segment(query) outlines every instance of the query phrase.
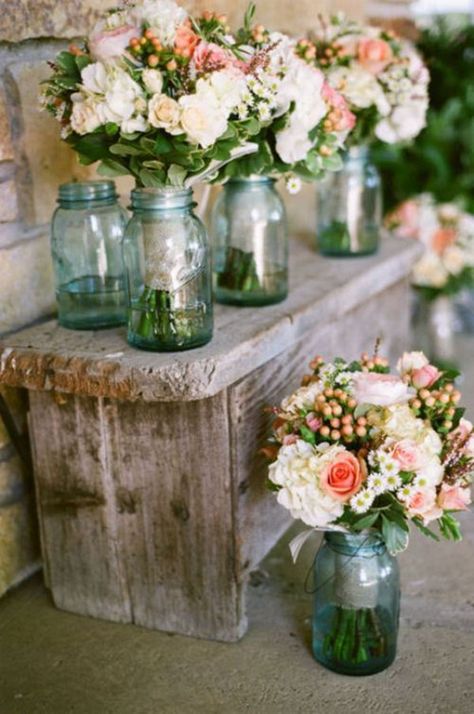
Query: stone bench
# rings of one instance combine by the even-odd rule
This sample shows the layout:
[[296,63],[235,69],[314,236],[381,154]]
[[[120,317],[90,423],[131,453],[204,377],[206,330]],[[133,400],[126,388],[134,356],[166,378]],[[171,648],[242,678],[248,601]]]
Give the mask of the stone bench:
[[265,308],[245,309],[216,306],[215,337],[209,345],[187,353],[157,354],[137,351],[125,344],[125,329],[74,333],[50,321],[5,338],[0,346],[0,382],[29,390],[29,416],[45,577],[57,607],[85,615],[218,640],[235,641],[246,631],[245,591],[248,572],[263,558],[289,525],[288,515],[266,490],[266,464],[257,451],[268,432],[269,417],[263,407],[277,403],[285,393],[297,386],[310,358],[318,353],[351,357],[372,347],[378,335],[384,338],[383,352],[391,356],[408,345],[409,313],[408,273],[419,248],[413,243],[386,237],[377,257],[331,260],[317,256],[303,240],[292,240],[290,297],[283,303]]

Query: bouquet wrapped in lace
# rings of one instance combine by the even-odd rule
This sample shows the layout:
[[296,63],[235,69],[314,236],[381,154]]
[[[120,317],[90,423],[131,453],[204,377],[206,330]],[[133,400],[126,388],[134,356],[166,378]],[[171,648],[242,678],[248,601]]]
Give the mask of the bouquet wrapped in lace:
[[[349,363],[339,358],[327,364],[320,356],[311,362],[312,374],[304,378],[302,387],[283,401],[280,408],[276,408],[273,439],[265,451],[273,460],[269,468],[269,484],[280,504],[313,529],[322,529],[354,541],[360,536],[358,547],[350,551],[347,543],[335,543],[336,557],[331,576],[335,582],[331,597],[332,616],[321,645],[325,657],[335,657],[348,669],[368,662],[372,654],[383,659],[390,633],[384,625],[386,613],[377,608],[378,593],[385,587],[377,576],[376,561],[366,554],[362,572],[356,555],[369,541],[385,548],[392,557],[407,548],[411,524],[431,538],[459,540],[462,536],[454,513],[467,509],[471,501],[470,486],[474,465],[474,434],[472,424],[463,418],[464,411],[459,405],[461,395],[453,381],[457,374],[438,370],[421,352],[404,353],[397,365],[398,374],[390,374],[387,359],[363,354],[360,359]],[[292,549],[295,557],[307,533],[295,539]]]

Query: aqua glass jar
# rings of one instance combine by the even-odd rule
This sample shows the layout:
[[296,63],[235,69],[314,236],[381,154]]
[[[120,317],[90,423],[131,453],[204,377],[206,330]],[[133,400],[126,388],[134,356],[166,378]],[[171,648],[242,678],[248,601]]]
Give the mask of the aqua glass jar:
[[210,341],[213,332],[212,281],[209,244],[205,227],[193,212],[194,204],[191,189],[167,189],[137,188],[132,193],[132,207],[133,215],[126,229],[124,241],[124,257],[129,307],[128,314],[128,340],[131,345],[142,349],[154,351],[170,351],[185,350],[203,345]]
[[398,631],[400,591],[398,562],[388,552],[382,539],[376,534],[347,534],[340,532],[328,532],[315,560],[314,572],[313,653],[316,660],[327,668],[343,674],[354,675],[370,675],[386,668],[395,660]]
[[126,323],[126,301],[121,243],[126,222],[126,213],[118,204],[115,186],[112,181],[91,181],[65,184],[59,187],[58,206],[52,220],[52,251],[59,324],[72,329],[98,329]]
[[377,168],[371,163],[367,147],[351,147],[345,156],[342,169],[337,172],[329,172],[317,185],[317,242],[319,250],[324,256],[355,256],[372,254],[378,249],[382,220],[382,201],[381,180]]
[[213,243],[213,264],[215,297],[218,302],[241,306],[261,306],[280,302],[286,298],[288,291],[288,233],[285,207],[275,187],[275,181],[269,177],[255,175],[248,178],[234,179],[225,184],[214,206],[211,222],[211,231]]

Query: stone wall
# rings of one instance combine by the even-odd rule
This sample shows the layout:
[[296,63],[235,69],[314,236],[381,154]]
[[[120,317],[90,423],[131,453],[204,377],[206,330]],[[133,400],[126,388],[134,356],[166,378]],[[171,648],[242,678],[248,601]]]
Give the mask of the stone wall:
[[[73,38],[87,32],[98,13],[117,4],[116,0],[6,0],[0,14],[0,336],[54,313],[53,281],[49,248],[49,222],[54,208],[58,185],[64,181],[93,175],[93,171],[80,166],[72,152],[59,139],[56,122],[38,110],[38,85],[48,72],[47,62]],[[33,568],[39,559],[31,484],[0,417],[0,594]],[[269,26],[302,35],[318,11],[341,9],[360,15],[365,4],[364,0],[294,0],[259,0],[257,19]],[[191,11],[198,12],[210,7],[228,14],[231,23],[239,22],[248,0],[196,0],[184,3]],[[19,431],[26,430],[26,410],[22,396],[10,390],[2,392],[15,417]],[[121,193],[127,193],[131,184],[125,180],[120,185]]]

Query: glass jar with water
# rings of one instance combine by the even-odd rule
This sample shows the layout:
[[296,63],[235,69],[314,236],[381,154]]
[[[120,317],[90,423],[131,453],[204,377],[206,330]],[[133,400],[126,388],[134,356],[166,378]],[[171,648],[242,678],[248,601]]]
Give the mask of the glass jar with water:
[[122,242],[126,220],[126,213],[119,205],[114,183],[108,180],[66,183],[60,186],[58,204],[52,222],[52,249],[59,323],[65,327],[73,329],[98,329],[126,323],[126,301],[122,251]]

